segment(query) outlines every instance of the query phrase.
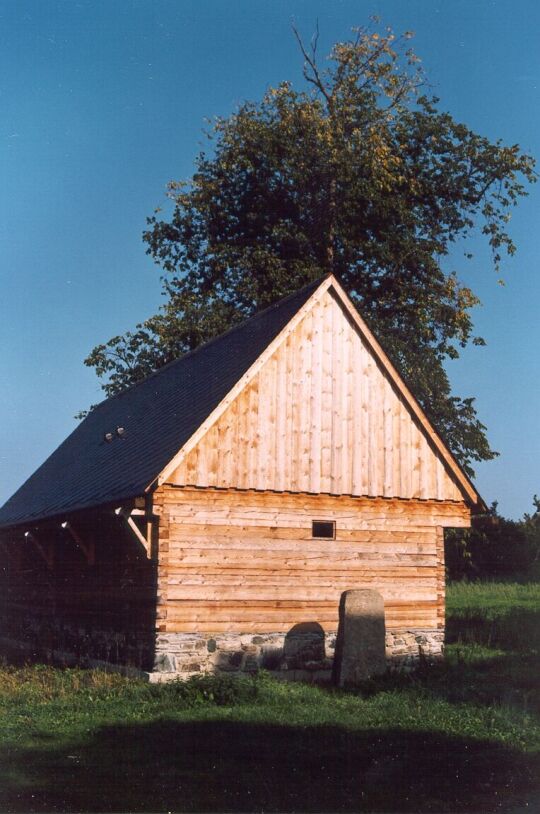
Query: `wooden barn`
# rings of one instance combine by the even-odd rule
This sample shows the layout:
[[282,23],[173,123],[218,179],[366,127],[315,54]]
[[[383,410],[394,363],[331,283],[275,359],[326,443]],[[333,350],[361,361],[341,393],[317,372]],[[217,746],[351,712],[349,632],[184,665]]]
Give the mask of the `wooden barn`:
[[330,275],[306,287],[93,409],[90,414],[0,510],[2,565],[0,638],[4,646],[41,657],[93,665],[113,664],[146,672],[154,679],[206,670],[252,670],[260,666],[297,676],[328,670],[334,654],[340,595],[346,589],[371,588],[381,592],[385,605],[387,658],[395,665],[443,652],[445,613],[443,528],[469,526],[471,512],[484,508],[480,496],[442,441],[336,279]]

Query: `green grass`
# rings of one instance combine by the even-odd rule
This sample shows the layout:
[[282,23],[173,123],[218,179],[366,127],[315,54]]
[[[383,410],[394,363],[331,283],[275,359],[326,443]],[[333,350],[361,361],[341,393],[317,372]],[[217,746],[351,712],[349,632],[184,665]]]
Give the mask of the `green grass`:
[[[540,618],[538,585],[453,585],[448,593],[449,621],[455,633],[444,664],[409,675],[390,674],[367,683],[355,693],[278,682],[264,675],[251,679],[203,678],[183,684],[151,685],[96,671],[60,670],[40,666],[0,669],[0,761],[3,776],[0,785],[0,811],[269,811],[516,812],[528,802],[528,811],[538,808],[538,751],[540,743],[540,705],[537,681],[539,661],[530,626]],[[518,623],[520,628],[509,638],[512,625]]]
[[450,616],[458,615],[472,611],[479,611],[492,618],[506,614],[517,609],[525,609],[538,612],[540,605],[540,583],[492,582],[458,582],[450,585],[447,591],[447,610]]
[[519,584],[515,583],[464,583],[454,583],[448,591],[447,602],[447,636],[450,641],[458,641],[495,647],[500,646],[507,650],[525,652],[540,650],[540,583]]

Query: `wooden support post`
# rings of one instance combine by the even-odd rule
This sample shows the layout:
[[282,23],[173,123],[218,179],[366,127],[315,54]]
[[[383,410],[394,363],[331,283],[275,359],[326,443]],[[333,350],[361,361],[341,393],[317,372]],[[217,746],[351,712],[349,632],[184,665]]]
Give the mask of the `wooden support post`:
[[67,520],[61,524],[62,528],[69,532],[72,538],[83,553],[85,555],[88,565],[92,566],[95,565],[95,545],[93,541],[85,543],[77,532]]
[[[152,555],[151,542],[151,533],[146,538],[136,524],[131,515],[133,512],[139,514],[141,510],[133,510],[135,511],[126,510],[121,507],[114,510],[117,516],[123,517],[129,527],[134,535],[144,548],[147,556],[150,559]],[[146,527],[151,529],[151,522]]]
[[54,550],[51,544],[49,544],[46,549],[35,535],[28,531],[24,535],[26,539],[31,541],[34,545],[44,560],[47,565],[47,567],[51,569],[53,567],[54,559]]

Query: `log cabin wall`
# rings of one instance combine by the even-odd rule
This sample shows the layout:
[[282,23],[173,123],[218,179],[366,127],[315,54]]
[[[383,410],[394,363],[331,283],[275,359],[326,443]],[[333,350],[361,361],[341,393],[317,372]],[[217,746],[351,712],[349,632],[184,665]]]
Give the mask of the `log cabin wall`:
[[[202,669],[240,670],[264,666],[273,669],[328,671],[337,632],[339,599],[344,589],[371,588],[381,592],[385,602],[388,658],[396,664],[413,661],[422,652],[427,656],[440,655],[444,636],[444,574],[443,527],[469,525],[469,511],[462,502],[382,499],[249,491],[186,488],[164,485],[158,492],[156,506],[166,539],[160,541],[156,669],[165,672],[197,672]],[[335,539],[313,539],[312,520],[335,522]]]
[[95,513],[71,519],[73,527],[92,555],[93,564],[60,523],[43,523],[31,528],[33,538],[25,538],[23,529],[4,535],[2,547],[3,563],[0,572],[0,646],[9,656],[95,666],[113,664],[145,670],[151,670],[154,658],[155,628],[156,568],[120,520],[109,513]]

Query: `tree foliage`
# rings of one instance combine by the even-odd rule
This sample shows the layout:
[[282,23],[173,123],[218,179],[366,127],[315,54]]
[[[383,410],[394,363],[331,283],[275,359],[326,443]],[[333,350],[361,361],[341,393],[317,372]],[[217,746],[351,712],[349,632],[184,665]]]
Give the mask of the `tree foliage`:
[[533,499],[534,510],[532,514],[525,513],[522,519],[515,521],[504,518],[498,513],[498,506],[495,501],[486,514],[473,517],[471,529],[446,529],[445,534],[446,564],[449,579],[457,580],[463,579],[506,578],[525,578],[538,579],[538,570],[540,562],[540,499],[535,495]]
[[114,393],[329,270],[338,275],[459,460],[470,473],[470,461],[494,457],[472,402],[453,395],[442,363],[469,342],[484,343],[474,335],[470,311],[479,299],[444,262],[454,244],[479,228],[490,244],[496,269],[504,252],[512,254],[515,248],[507,229],[509,210],[525,192],[525,183],[534,179],[534,161],[517,147],[491,142],[438,109],[438,99],[426,95],[420,62],[409,46],[410,33],[395,37],[390,29],[357,28],[351,41],[337,43],[322,67],[318,59],[316,37],[308,49],[296,35],[304,58],[305,87],[297,91],[288,81],[268,90],[260,102],[246,102],[230,117],[217,119],[209,133],[211,151],[198,154],[192,179],[168,184],[173,213],[165,218],[156,210],[143,236],[149,253],[163,271],[162,281],[167,300],[159,313],[128,333],[96,347],[85,361],[105,378],[105,392]]

